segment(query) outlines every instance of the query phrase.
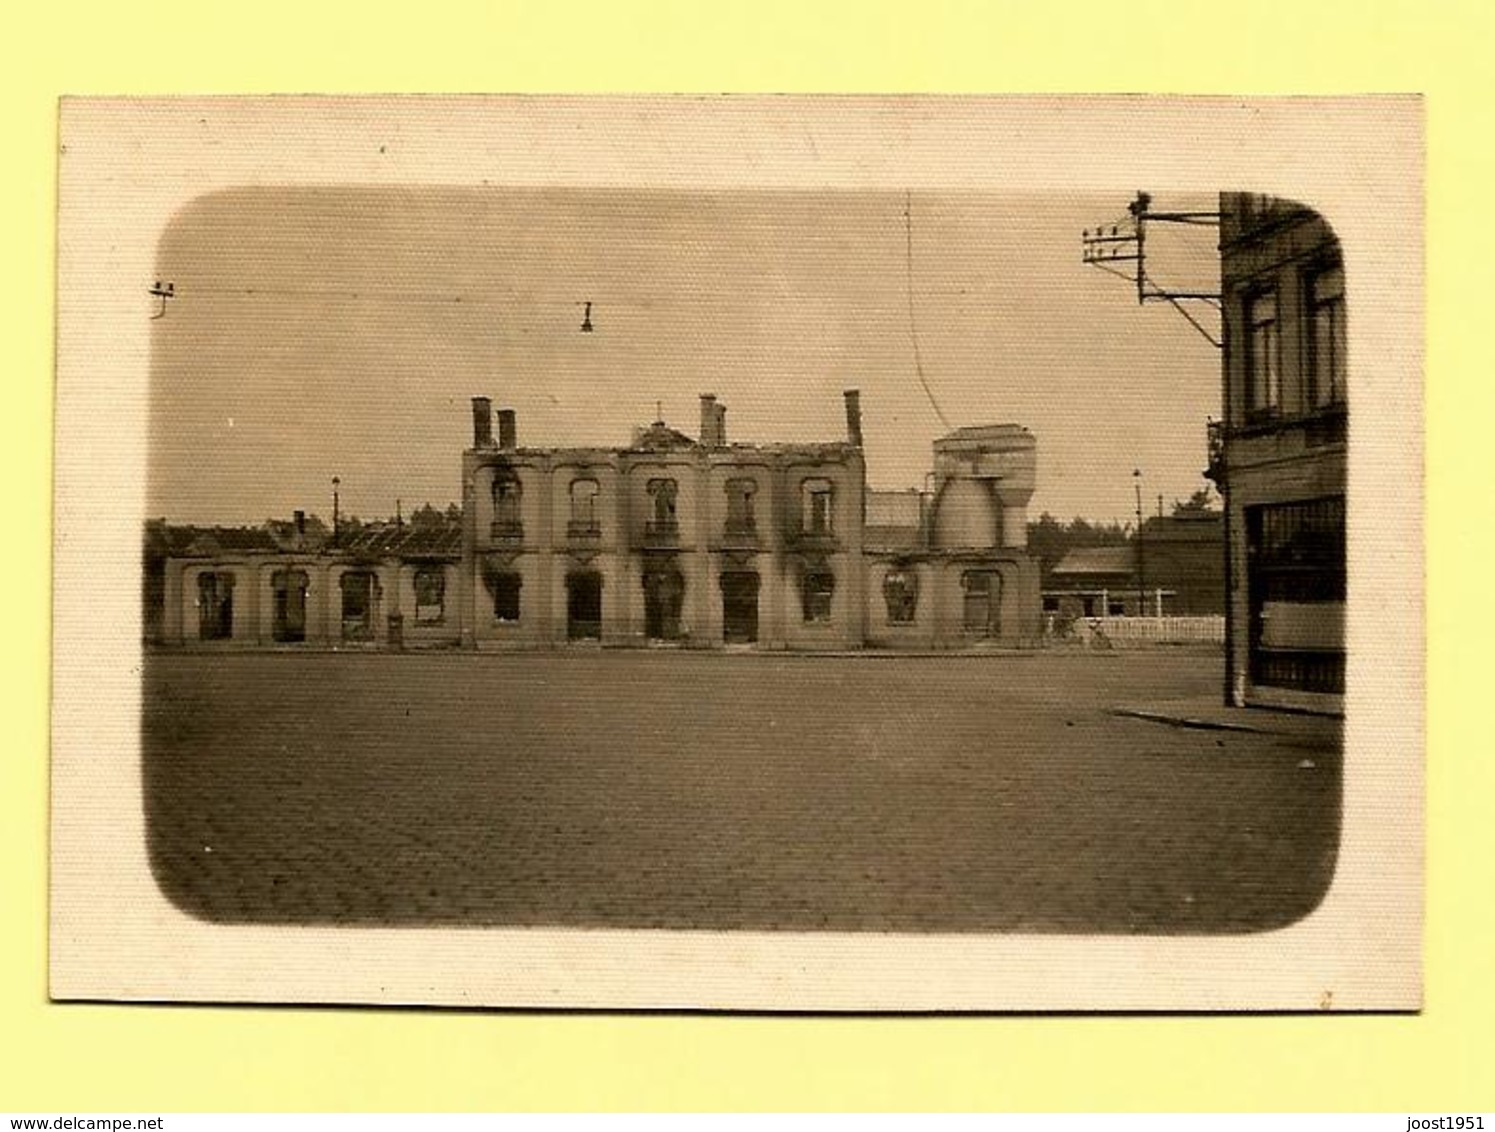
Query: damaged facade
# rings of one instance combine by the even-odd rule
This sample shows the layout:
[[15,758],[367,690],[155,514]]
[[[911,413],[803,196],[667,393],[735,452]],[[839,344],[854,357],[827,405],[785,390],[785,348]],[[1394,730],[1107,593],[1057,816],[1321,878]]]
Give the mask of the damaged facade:
[[168,644],[235,645],[373,645],[439,643],[456,638],[455,593],[460,557],[460,530],[452,525],[431,528],[390,524],[335,539],[324,532],[307,531],[304,515],[298,513],[294,523],[252,529],[171,527],[158,523],[148,524],[145,599],[147,640]]
[[515,412],[499,409],[497,436],[489,399],[473,400],[473,446],[462,454],[462,525],[437,537],[388,532],[296,553],[282,546],[237,552],[206,544],[166,560],[164,642],[455,644],[476,649],[541,648],[590,643],[609,645],[747,646],[765,649],[950,648],[989,642],[1016,645],[1038,637],[1039,570],[1026,551],[1026,505],[1035,485],[1036,441],[1014,424],[966,428],[935,441],[933,485],[929,492],[874,492],[867,489],[858,394],[847,392],[845,438],[809,444],[737,444],[727,441],[724,405],[704,394],[696,438],[656,421],[619,448],[520,447]]

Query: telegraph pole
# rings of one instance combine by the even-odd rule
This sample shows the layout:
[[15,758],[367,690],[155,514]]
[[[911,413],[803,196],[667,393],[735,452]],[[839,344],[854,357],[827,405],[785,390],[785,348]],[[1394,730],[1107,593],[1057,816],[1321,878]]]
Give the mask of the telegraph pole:
[[1223,299],[1217,290],[1179,289],[1162,286],[1156,277],[1148,275],[1146,252],[1146,230],[1149,223],[1219,228],[1220,213],[1205,211],[1161,211],[1152,209],[1152,196],[1140,190],[1127,207],[1128,219],[1084,231],[1082,237],[1082,262],[1134,283],[1139,306],[1151,302],[1168,302],[1203,337],[1215,348],[1222,348],[1222,341],[1184,306],[1186,302],[1204,303],[1218,312]]
[[1135,469],[1133,473],[1136,496],[1136,515],[1137,519],[1136,546],[1138,585],[1138,616],[1145,616],[1146,610],[1145,585],[1145,563],[1143,545],[1143,533],[1142,529],[1143,517],[1141,495],[1141,469]]

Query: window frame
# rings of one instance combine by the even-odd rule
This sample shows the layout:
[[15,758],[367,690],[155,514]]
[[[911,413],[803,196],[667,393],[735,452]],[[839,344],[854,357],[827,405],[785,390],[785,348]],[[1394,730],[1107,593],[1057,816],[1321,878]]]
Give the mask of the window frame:
[[[1344,405],[1347,399],[1347,332],[1344,270],[1340,260],[1325,260],[1304,273],[1302,283],[1304,314],[1303,350],[1307,405],[1311,412],[1327,412]],[[1320,333],[1327,320],[1330,356],[1325,367]],[[1337,290],[1327,295],[1321,294],[1320,287],[1324,280],[1337,277]],[[1329,386],[1326,397],[1322,380],[1327,369]]]
[[801,484],[802,502],[801,520],[803,533],[812,537],[833,535],[835,531],[835,503],[836,491],[835,484],[829,479],[818,477],[804,479]]
[[[1275,285],[1250,288],[1243,293],[1243,318],[1245,329],[1245,406],[1247,421],[1267,420],[1282,414],[1282,347],[1280,293]],[[1269,363],[1264,390],[1258,388],[1258,366],[1264,356]],[[1257,318],[1257,306],[1271,300],[1272,312],[1270,319]],[[1262,348],[1262,330],[1266,331],[1266,350]]]
[[595,477],[587,475],[573,477],[568,486],[569,515],[566,533],[572,536],[595,535],[600,534],[601,527],[598,512],[598,502],[601,492],[601,485]]

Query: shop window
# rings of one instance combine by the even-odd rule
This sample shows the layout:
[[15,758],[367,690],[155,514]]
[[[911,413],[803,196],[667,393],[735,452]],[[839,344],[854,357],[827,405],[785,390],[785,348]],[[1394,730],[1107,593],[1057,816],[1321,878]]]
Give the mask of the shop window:
[[834,491],[833,486],[828,480],[820,479],[804,480],[803,487],[803,505],[802,528],[805,533],[812,535],[830,535],[833,529],[833,513]]
[[1247,367],[1247,416],[1266,417],[1276,415],[1281,409],[1280,337],[1278,323],[1277,296],[1275,291],[1255,293],[1247,299],[1246,306],[1248,330],[1246,355]]
[[1342,267],[1336,266],[1317,272],[1308,278],[1306,290],[1308,304],[1307,355],[1311,403],[1314,409],[1324,409],[1344,402],[1346,381],[1346,324],[1343,273]]
[[883,584],[883,592],[887,610],[887,618],[890,623],[901,624],[911,623],[915,620],[918,594],[917,576],[908,571],[899,569],[890,571],[885,577]]
[[1343,496],[1246,508],[1250,670],[1253,683],[1342,695],[1345,669],[1345,616],[1347,587],[1345,505]]
[[753,535],[756,531],[755,504],[756,482],[747,478],[735,478],[727,481],[725,486],[727,501],[726,531],[728,535]]
[[809,573],[804,577],[802,594],[804,622],[829,622],[832,617],[832,605],[835,586],[835,579],[833,574],[826,572]]
[[444,619],[445,571],[442,567],[425,567],[417,570],[414,576],[415,601],[416,609],[415,615],[417,624],[424,625],[440,624]]

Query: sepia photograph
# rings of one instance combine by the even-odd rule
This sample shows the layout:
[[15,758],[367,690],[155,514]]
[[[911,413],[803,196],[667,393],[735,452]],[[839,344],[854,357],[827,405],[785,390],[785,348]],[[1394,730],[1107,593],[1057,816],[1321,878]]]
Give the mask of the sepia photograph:
[[[1416,99],[1224,102],[1218,99],[70,99],[61,130],[52,974],[55,998],[777,1010],[1417,1009],[1421,894],[1421,122]],[[1379,161],[1350,177],[1301,143],[1326,138]],[[1169,145],[1185,121],[1201,140],[1190,154]]]

